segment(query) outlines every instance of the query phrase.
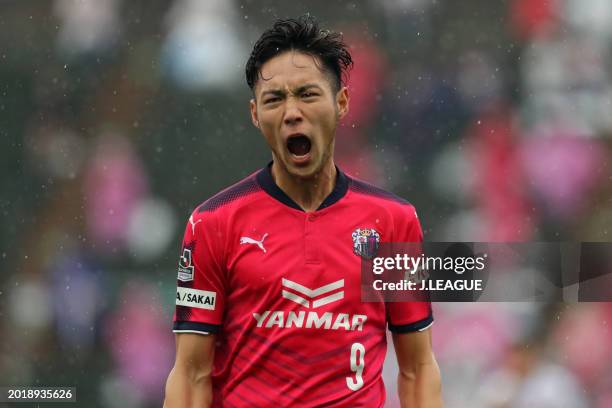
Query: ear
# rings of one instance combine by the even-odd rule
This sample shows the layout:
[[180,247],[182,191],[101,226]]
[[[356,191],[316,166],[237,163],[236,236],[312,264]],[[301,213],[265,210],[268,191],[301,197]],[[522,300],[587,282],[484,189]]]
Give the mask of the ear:
[[338,115],[338,119],[340,120],[345,117],[349,110],[349,94],[348,89],[345,85],[336,93],[336,104]]
[[256,100],[251,98],[250,103],[250,110],[252,122],[255,127],[259,128],[259,122],[258,117]]

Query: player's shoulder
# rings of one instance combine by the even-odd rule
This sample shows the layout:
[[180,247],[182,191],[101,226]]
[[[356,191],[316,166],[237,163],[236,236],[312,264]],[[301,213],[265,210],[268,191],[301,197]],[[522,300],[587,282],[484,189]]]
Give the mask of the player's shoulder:
[[347,176],[349,183],[348,181],[349,190],[356,199],[366,202],[367,204],[382,207],[394,214],[403,215],[407,213],[414,213],[416,208],[406,199],[386,190],[364,181],[351,176]]
[[350,199],[353,206],[357,207],[360,211],[365,208],[376,213],[382,222],[382,225],[386,225],[391,231],[390,235],[387,235],[387,239],[399,242],[418,242],[422,240],[422,234],[419,220],[414,206],[407,200],[395,194],[361,180],[350,177],[348,190],[352,193]]
[[256,177],[259,171],[257,171],[224,189],[218,192],[198,205],[192,213],[192,218],[197,219],[203,217],[207,218],[231,211],[243,206],[248,205],[250,198],[257,193],[261,191],[261,187],[257,181]]

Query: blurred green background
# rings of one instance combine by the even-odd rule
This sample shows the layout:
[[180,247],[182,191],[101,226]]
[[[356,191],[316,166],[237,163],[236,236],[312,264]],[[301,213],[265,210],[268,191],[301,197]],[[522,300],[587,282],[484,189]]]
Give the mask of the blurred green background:
[[[175,357],[171,321],[179,244],[188,214],[201,201],[266,164],[271,156],[259,133],[250,124],[244,66],[256,38],[277,18],[312,13],[327,27],[342,31],[356,61],[350,77],[351,111],[338,130],[336,159],[342,169],[403,196],[416,206],[428,241],[609,241],[612,230],[612,24],[612,3],[608,0],[448,0],[310,1],[299,4],[277,1],[184,0],[162,1],[82,0],[23,1],[2,0],[0,8],[0,198],[0,385],[76,385],[79,407],[160,407],[165,379]],[[435,305],[434,347],[441,367],[446,407],[612,407],[612,306],[606,303],[572,304],[448,304]],[[392,354],[385,369],[389,407],[397,407]]]

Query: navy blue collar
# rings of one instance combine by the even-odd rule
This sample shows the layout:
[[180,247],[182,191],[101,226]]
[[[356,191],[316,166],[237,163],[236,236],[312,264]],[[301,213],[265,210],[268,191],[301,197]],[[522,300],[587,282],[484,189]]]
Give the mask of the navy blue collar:
[[[263,190],[273,198],[286,205],[297,210],[304,211],[300,206],[283,191],[278,186],[273,179],[271,171],[272,163],[271,161],[267,166],[259,171],[256,176],[256,180]],[[331,206],[345,196],[348,190],[348,186],[349,182],[347,177],[336,165],[336,171],[337,173],[335,185],[331,193],[329,194],[318,208],[317,211]]]

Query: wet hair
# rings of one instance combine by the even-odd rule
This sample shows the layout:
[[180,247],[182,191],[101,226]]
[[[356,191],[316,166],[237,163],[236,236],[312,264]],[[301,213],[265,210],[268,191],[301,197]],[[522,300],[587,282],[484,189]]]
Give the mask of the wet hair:
[[246,65],[245,71],[247,84],[253,91],[261,73],[261,68],[267,61],[280,54],[292,50],[298,51],[318,58],[324,70],[328,72],[332,80],[332,89],[338,91],[344,82],[344,78],[352,66],[353,62],[347,46],[344,42],[340,33],[321,29],[314,17],[306,14],[296,19],[279,19],[272,26],[264,32],[255,44]]

